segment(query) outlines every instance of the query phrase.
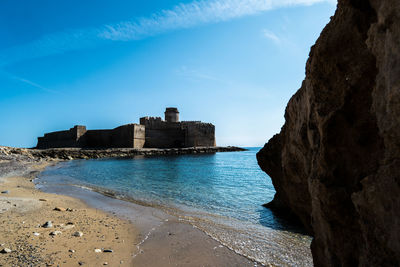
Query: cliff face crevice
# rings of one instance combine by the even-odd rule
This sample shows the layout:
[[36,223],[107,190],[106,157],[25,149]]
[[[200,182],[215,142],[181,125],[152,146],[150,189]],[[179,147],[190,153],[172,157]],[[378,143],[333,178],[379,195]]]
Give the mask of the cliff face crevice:
[[257,155],[260,167],[270,176],[277,191],[275,198],[268,206],[296,214],[310,232],[314,234],[312,249],[315,266],[396,266],[400,261],[400,187],[400,173],[398,165],[400,157],[400,3],[396,0],[372,1],[343,0],[338,3],[337,10],[311,50],[306,67],[306,77],[301,87],[288,103],[285,114],[285,123],[280,133],[272,138]]

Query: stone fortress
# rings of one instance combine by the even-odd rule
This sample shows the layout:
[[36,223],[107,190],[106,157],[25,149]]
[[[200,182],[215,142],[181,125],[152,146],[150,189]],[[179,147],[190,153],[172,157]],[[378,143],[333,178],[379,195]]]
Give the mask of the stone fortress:
[[204,123],[200,121],[179,121],[179,112],[177,108],[166,108],[164,121],[159,117],[144,117],[140,118],[140,124],[126,124],[113,129],[99,130],[87,130],[85,126],[75,126],[69,130],[47,133],[42,137],[38,137],[37,149],[54,148],[65,148],[69,147],[80,148],[134,148],[138,149],[145,148],[171,148],[194,147],[216,147],[215,134],[215,126],[210,123]]

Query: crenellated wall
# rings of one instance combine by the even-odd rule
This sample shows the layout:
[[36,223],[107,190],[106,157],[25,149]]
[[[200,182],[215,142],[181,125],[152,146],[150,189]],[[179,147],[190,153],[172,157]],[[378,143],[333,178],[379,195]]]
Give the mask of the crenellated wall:
[[158,117],[145,117],[140,119],[140,123],[145,126],[146,130],[146,135],[144,147],[153,148],[153,147],[162,148],[185,147],[185,132],[180,123],[172,122],[167,122],[162,120]]
[[151,148],[155,147],[160,148],[165,148],[194,147],[198,146],[211,147],[216,145],[215,138],[215,126],[209,123],[203,123],[199,121],[168,122],[158,117],[144,117],[140,119],[140,123],[146,127],[146,138],[145,147]]

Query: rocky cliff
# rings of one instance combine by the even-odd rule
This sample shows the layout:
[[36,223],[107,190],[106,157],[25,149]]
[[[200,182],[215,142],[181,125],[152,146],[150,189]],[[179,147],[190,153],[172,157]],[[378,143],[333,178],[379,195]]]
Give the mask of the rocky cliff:
[[275,198],[268,206],[289,211],[297,215],[314,237],[311,247],[315,266],[399,266],[400,262],[400,0],[339,0],[337,10],[311,50],[306,67],[306,77],[301,87],[288,103],[285,115],[285,123],[280,133],[272,138],[257,155],[260,167],[271,177],[277,192]]

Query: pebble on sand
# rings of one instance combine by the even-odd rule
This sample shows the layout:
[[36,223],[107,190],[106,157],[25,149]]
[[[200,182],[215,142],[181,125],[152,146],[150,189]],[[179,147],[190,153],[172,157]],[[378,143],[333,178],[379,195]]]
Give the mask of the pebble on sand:
[[73,228],[76,226],[72,224],[68,224],[64,226],[63,227],[64,230],[68,230]]
[[43,227],[46,228],[52,228],[53,226],[52,221],[47,221],[44,225],[43,223]]
[[3,254],[7,253],[11,253],[12,251],[12,250],[8,248],[5,248],[1,250],[0,253],[4,253]]
[[49,234],[50,235],[54,236],[59,235],[63,233],[60,231],[54,231]]
[[79,231],[76,232],[72,234],[72,235],[76,237],[82,237],[83,235],[83,233]]
[[67,210],[66,209],[62,207],[55,207],[54,209],[55,211],[59,211],[63,212]]

